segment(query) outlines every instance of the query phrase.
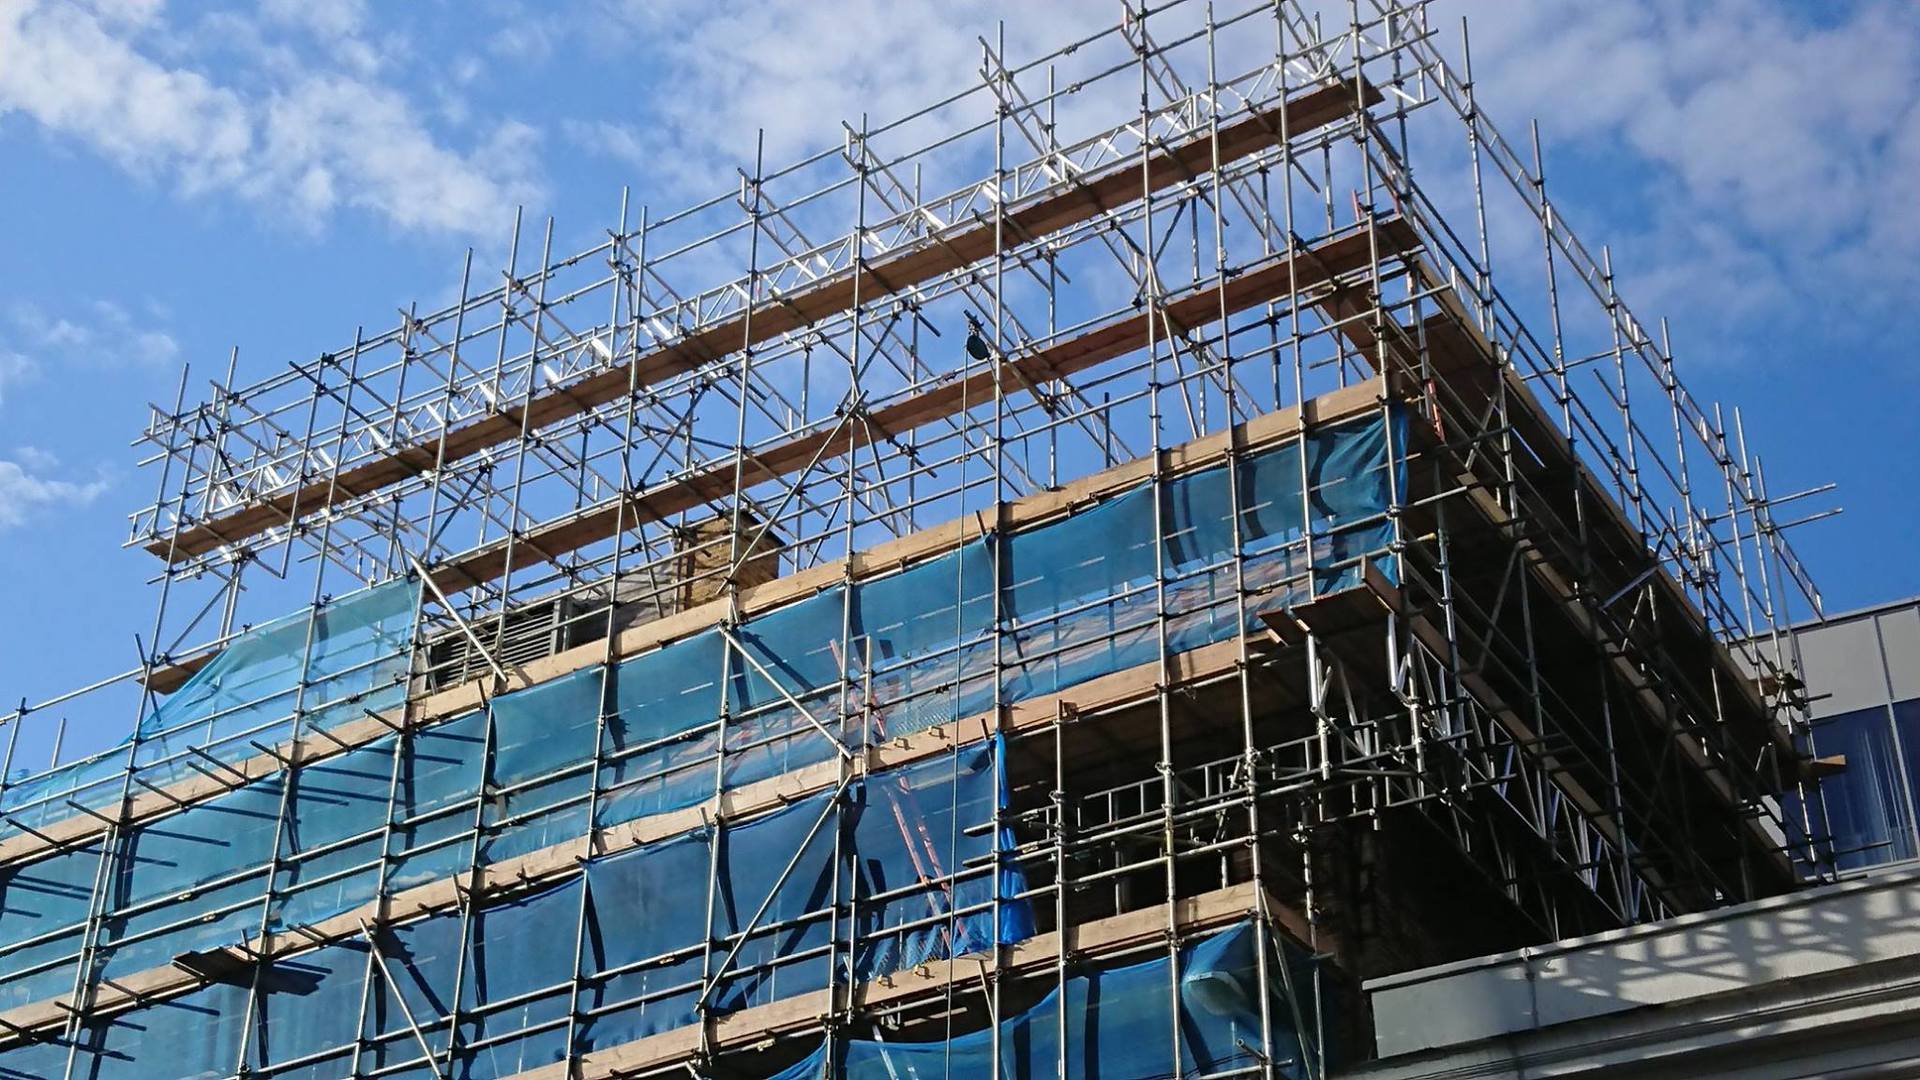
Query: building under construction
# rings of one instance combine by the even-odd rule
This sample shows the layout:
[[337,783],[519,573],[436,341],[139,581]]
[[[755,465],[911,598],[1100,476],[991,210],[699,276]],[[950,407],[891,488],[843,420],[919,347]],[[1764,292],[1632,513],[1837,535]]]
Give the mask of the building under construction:
[[[1326,1077],[1375,1055],[1366,979],[1786,893],[1827,865],[1804,810],[1819,773],[1785,626],[1819,608],[1737,424],[1681,383],[1664,328],[1641,321],[1554,207],[1536,146],[1519,152],[1476,101],[1466,32],[1419,4],[1366,0],[1333,22],[1281,2],[1138,6],[1047,54],[1022,58],[987,40],[962,92],[887,124],[849,117],[842,142],[793,164],[755,160],[706,202],[672,212],[623,200],[602,244],[556,253],[553,225],[516,224],[503,270],[465,264],[458,300],[292,361],[240,362],[155,410],[142,440],[159,492],[130,530],[158,568],[159,608],[136,669],[10,715],[0,816],[0,1077],[335,1077]],[[14,760],[22,732],[83,724],[125,740],[43,770]]]

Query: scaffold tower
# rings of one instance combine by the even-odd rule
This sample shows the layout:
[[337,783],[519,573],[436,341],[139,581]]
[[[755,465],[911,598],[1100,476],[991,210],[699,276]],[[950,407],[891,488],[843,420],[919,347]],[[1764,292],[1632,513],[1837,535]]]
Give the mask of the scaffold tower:
[[[1821,605],[1740,426],[1681,382],[1665,324],[1642,322],[1551,201],[1537,136],[1523,155],[1476,101],[1467,35],[1419,0],[1357,0],[1336,20],[1282,2],[1128,2],[1111,22],[1033,58],[986,39],[961,91],[896,121],[847,118],[841,143],[786,165],[758,156],[709,200],[671,213],[624,195],[602,243],[557,254],[552,223],[515,222],[503,269],[463,263],[457,300],[299,358],[240,359],[153,411],[140,442],[158,486],[127,541],[156,558],[158,610],[132,670],[0,717],[0,1077],[93,1078],[1108,1077],[1324,1077],[1374,1052],[1362,979],[1779,894],[1827,871],[1802,689],[1783,628]],[[14,760],[23,727],[78,724],[115,733],[43,770]]]

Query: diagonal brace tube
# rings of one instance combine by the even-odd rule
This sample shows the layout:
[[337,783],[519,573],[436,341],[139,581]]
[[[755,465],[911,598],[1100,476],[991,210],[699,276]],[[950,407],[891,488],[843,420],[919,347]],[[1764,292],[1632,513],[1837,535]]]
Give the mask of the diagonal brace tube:
[[[707,982],[695,1006],[696,1011],[703,1010],[719,982],[755,930],[776,897],[825,823],[839,806],[853,775],[849,772],[841,781],[774,884],[749,921],[741,930],[735,943],[713,973],[707,977]],[[716,825],[713,842],[717,844],[721,842],[721,833]]]
[[386,960],[371,929],[364,920],[358,920],[359,927],[372,953],[374,965],[393,994],[412,1033],[426,1057],[426,1064],[437,1080],[446,1080],[445,1075],[434,1061],[435,1056],[426,1040],[407,1002],[400,986],[387,969]]
[[808,709],[797,700],[775,676],[750,653],[731,631],[721,627],[720,634],[747,662],[757,672],[770,683],[786,702],[794,708],[813,726],[833,744],[842,759],[851,759],[853,755],[851,750],[825,725]]

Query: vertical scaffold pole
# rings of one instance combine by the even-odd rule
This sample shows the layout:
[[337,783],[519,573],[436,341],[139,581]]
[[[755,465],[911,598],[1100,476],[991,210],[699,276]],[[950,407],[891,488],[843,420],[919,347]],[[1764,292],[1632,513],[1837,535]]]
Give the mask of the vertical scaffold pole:
[[[81,1024],[91,1004],[95,956],[106,911],[108,883],[112,880],[114,853],[124,839],[125,820],[132,781],[143,742],[143,721],[155,705],[152,684],[156,657],[151,651],[141,661],[141,693],[137,695],[127,747],[126,766],[115,814],[118,823],[108,828],[99,838],[100,849],[90,890],[87,919],[83,927],[71,995],[72,1008],[62,1029],[71,1041],[63,1072],[65,1080],[73,1080],[78,1063]],[[158,644],[175,574],[168,572],[162,576],[161,591],[152,626],[153,641]],[[185,514],[177,511],[169,528],[167,566],[172,567]],[[176,396],[175,415],[180,414],[191,367],[184,363]],[[164,492],[172,461],[172,454],[163,461],[162,488]]]
[[1166,591],[1165,457],[1162,440],[1161,369],[1156,324],[1163,316],[1163,300],[1157,268],[1151,166],[1154,137],[1146,29],[1149,7],[1141,0],[1137,7],[1129,7],[1124,14],[1135,30],[1130,38],[1139,72],[1141,210],[1140,283],[1146,312],[1144,346],[1147,357],[1150,452],[1149,494],[1153,510],[1154,619],[1156,650],[1155,693],[1159,741],[1160,851],[1164,945],[1168,964],[1169,1026],[1165,1034],[1171,1077],[1184,1076],[1179,1000],[1180,948],[1177,895],[1177,817],[1178,787],[1175,773],[1170,695],[1173,675],[1168,634],[1169,616]]
[[729,532],[729,573],[723,584],[727,602],[728,644],[721,647],[721,712],[715,732],[713,811],[709,827],[709,867],[706,902],[705,937],[702,947],[702,997],[698,1012],[700,1057],[707,1061],[713,1054],[711,992],[714,979],[715,927],[724,841],[727,740],[732,709],[733,658],[737,631],[742,623],[738,571],[741,564],[741,534],[746,493],[747,413],[752,378],[754,318],[760,296],[760,248],[765,131],[756,131],[756,157],[747,206],[749,265],[743,317],[732,490],[731,525]]
[[[266,866],[261,912],[257,927],[257,940],[265,947],[276,915],[278,883],[288,829],[295,807],[295,797],[303,769],[290,764],[282,770],[272,844]],[[303,743],[306,714],[306,698],[311,679],[316,628],[320,620],[328,560],[317,559],[301,662],[301,674],[295,689],[290,744],[294,762],[302,767],[309,756]],[[245,1075],[253,1034],[253,1019],[261,1005],[265,979],[271,966],[263,947],[260,963],[255,964],[245,1005],[235,1067],[236,1074]],[[338,437],[343,439],[352,415],[352,402],[358,378],[364,328],[357,327],[348,366]],[[323,393],[328,369],[337,362],[324,355],[315,363],[313,379],[316,399]],[[329,475],[327,504],[331,504],[338,478],[340,455],[336,455]],[[329,550],[334,520],[330,515],[322,526],[321,548]]]
[[[601,661],[601,684],[584,825],[585,841],[581,854],[579,898],[576,913],[563,1053],[571,1060],[581,1039],[581,1003],[588,941],[587,926],[594,913],[588,865],[599,853],[600,829],[598,823],[608,755],[609,721],[620,713],[618,669],[620,629],[618,615],[627,545],[616,542],[607,584],[605,646]],[[609,244],[609,262],[616,284],[610,291],[609,318],[610,355],[617,358],[622,296],[628,296],[629,337],[628,380],[620,430],[620,483],[613,536],[624,537],[634,484],[631,466],[638,398],[639,322],[639,285],[624,255],[628,228],[629,190],[622,188],[617,226]],[[643,205],[640,215],[640,262],[643,270],[648,210]],[[659,604],[657,593],[649,601]]]

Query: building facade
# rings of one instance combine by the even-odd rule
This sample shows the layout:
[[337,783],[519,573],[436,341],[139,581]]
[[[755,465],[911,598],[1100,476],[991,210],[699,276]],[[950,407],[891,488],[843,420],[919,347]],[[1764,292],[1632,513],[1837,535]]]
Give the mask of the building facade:
[[1827,838],[1832,851],[1822,853],[1843,873],[1913,859],[1920,854],[1920,840],[1916,836],[1915,779],[1920,773],[1920,601],[1908,599],[1798,627],[1791,637],[1807,681],[1814,753],[1844,758],[1845,766],[1821,786],[1819,798],[1808,806],[1813,834]]
[[1920,1067],[1920,876],[1910,867],[1890,867],[1783,897],[1384,979],[1371,985],[1380,1059],[1341,1075],[1365,1079],[1674,1076],[1781,1080],[1810,1077],[1906,1076]]
[[1810,738],[1825,777],[1803,802],[1789,797],[1788,816],[1813,843],[1796,845],[1804,875],[1822,880],[1797,893],[1604,934],[1390,976],[1368,983],[1380,1059],[1349,1074],[1374,1080],[1423,1078],[1658,1075],[1759,1078],[1913,1075],[1920,1067],[1920,872],[1914,861],[1912,795],[1920,690],[1920,603],[1909,599],[1794,627],[1782,640],[1802,664],[1811,717]]

